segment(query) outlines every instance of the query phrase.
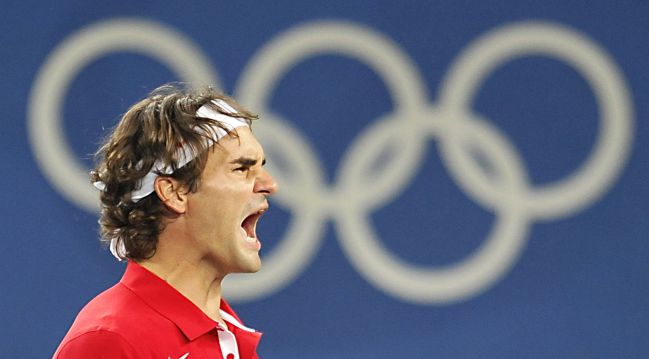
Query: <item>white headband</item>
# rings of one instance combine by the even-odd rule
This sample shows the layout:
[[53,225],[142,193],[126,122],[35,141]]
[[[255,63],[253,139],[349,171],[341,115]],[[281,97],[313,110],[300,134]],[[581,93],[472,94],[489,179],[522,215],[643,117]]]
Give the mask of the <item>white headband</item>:
[[[249,126],[248,121],[243,118],[229,116],[215,110],[206,103],[197,110],[196,115],[200,117],[208,118],[219,122],[223,128],[213,125],[209,127],[209,132],[206,137],[207,148],[212,146],[231,131],[239,127]],[[165,165],[161,160],[157,160],[147,174],[140,180],[139,180],[131,194],[131,201],[136,202],[154,192],[154,183],[159,173],[169,175],[173,174],[173,167]],[[195,158],[197,154],[185,143],[177,152],[178,162],[176,168],[178,169],[183,167]],[[122,242],[118,243],[117,238],[112,238],[110,245],[111,253],[120,260],[126,256],[126,250]],[[238,112],[224,101],[219,99],[211,100],[211,103],[228,112],[236,113]],[[105,183],[98,181],[92,184],[99,190],[105,190]],[[204,134],[202,129],[197,127],[195,130]]]

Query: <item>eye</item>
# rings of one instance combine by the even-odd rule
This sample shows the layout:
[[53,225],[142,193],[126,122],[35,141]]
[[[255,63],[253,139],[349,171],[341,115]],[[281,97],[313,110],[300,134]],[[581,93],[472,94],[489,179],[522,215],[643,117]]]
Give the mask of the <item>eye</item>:
[[238,167],[233,171],[238,172],[245,172],[249,170],[250,168],[246,166],[240,166],[242,167]]

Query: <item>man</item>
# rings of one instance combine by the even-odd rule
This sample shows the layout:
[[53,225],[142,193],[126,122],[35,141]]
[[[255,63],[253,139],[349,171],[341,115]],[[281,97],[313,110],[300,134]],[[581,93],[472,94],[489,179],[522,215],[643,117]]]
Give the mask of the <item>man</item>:
[[263,149],[251,132],[250,125],[256,117],[229,98],[211,89],[191,90],[165,84],[129,109],[97,154],[98,165],[91,175],[95,186],[99,188],[102,206],[100,223],[102,239],[110,243],[111,252],[120,260],[128,260],[126,271],[119,283],[96,297],[82,309],[54,355],[58,359],[81,358],[126,358],[187,359],[210,358],[239,359],[258,358],[256,350],[261,334],[245,326],[221,296],[221,282],[227,274],[238,272],[257,272],[260,268],[260,243],[255,230],[257,222],[268,206],[267,198],[277,190],[277,184],[262,166],[265,162]]

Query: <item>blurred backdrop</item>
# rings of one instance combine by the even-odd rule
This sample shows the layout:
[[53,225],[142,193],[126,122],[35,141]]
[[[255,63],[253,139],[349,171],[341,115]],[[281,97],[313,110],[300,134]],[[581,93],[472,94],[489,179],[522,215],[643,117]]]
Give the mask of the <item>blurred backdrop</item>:
[[129,106],[165,81],[213,83],[262,116],[253,129],[266,149],[270,169],[282,187],[259,226],[264,268],[259,274],[228,278],[227,296],[247,324],[265,333],[259,352],[262,358],[642,358],[649,356],[648,276],[649,154],[647,150],[649,4],[641,1],[342,1],[312,2],[194,1],[26,1],[4,4],[0,17],[2,114],[0,264],[0,345],[3,357],[50,358],[82,305],[119,279],[124,268],[97,242],[97,196],[86,176],[98,143]]

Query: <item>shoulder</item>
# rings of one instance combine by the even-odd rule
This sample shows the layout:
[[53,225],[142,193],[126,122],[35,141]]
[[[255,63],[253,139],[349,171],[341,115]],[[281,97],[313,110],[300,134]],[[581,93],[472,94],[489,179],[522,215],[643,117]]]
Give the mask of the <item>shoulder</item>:
[[76,318],[73,327],[81,330],[88,331],[98,329],[106,329],[110,331],[119,331],[118,328],[125,328],[138,327],[142,325],[142,321],[155,321],[162,318],[159,313],[152,308],[142,299],[130,289],[120,282],[94,298],[83,307]]
[[135,295],[127,288],[119,283],[100,294],[86,304],[77,316],[71,328],[71,332],[86,332],[96,330],[106,330],[114,332],[121,327],[133,323],[133,319],[137,319],[141,315],[146,315],[146,305]]
[[55,354],[53,359],[99,358],[136,358],[140,357],[132,345],[125,340],[120,334],[113,332],[102,330],[96,330],[83,333],[77,336],[72,337],[63,342]]
[[79,312],[68,332],[63,339],[54,357],[58,359],[69,358],[142,358],[135,352],[144,353],[155,352],[158,345],[151,346],[151,343],[159,343],[160,339],[170,337],[170,333],[177,333],[177,328],[171,321],[152,308],[130,289],[123,284],[119,283],[95,297]]
[[123,309],[133,306],[135,302],[130,296],[128,291],[121,285],[117,284],[97,296],[84,306],[75,319],[73,324],[61,343],[54,356],[56,359],[70,358],[137,358],[132,345],[125,339],[124,326],[125,321],[122,317]]
[[126,343],[125,338],[140,337],[144,329],[143,323],[152,323],[152,325],[160,325],[161,318],[127,288],[121,284],[117,284],[97,296],[88,303],[84,307],[78,314],[61,344],[61,348],[74,342],[74,347],[90,345],[94,347],[104,342],[115,343]]

